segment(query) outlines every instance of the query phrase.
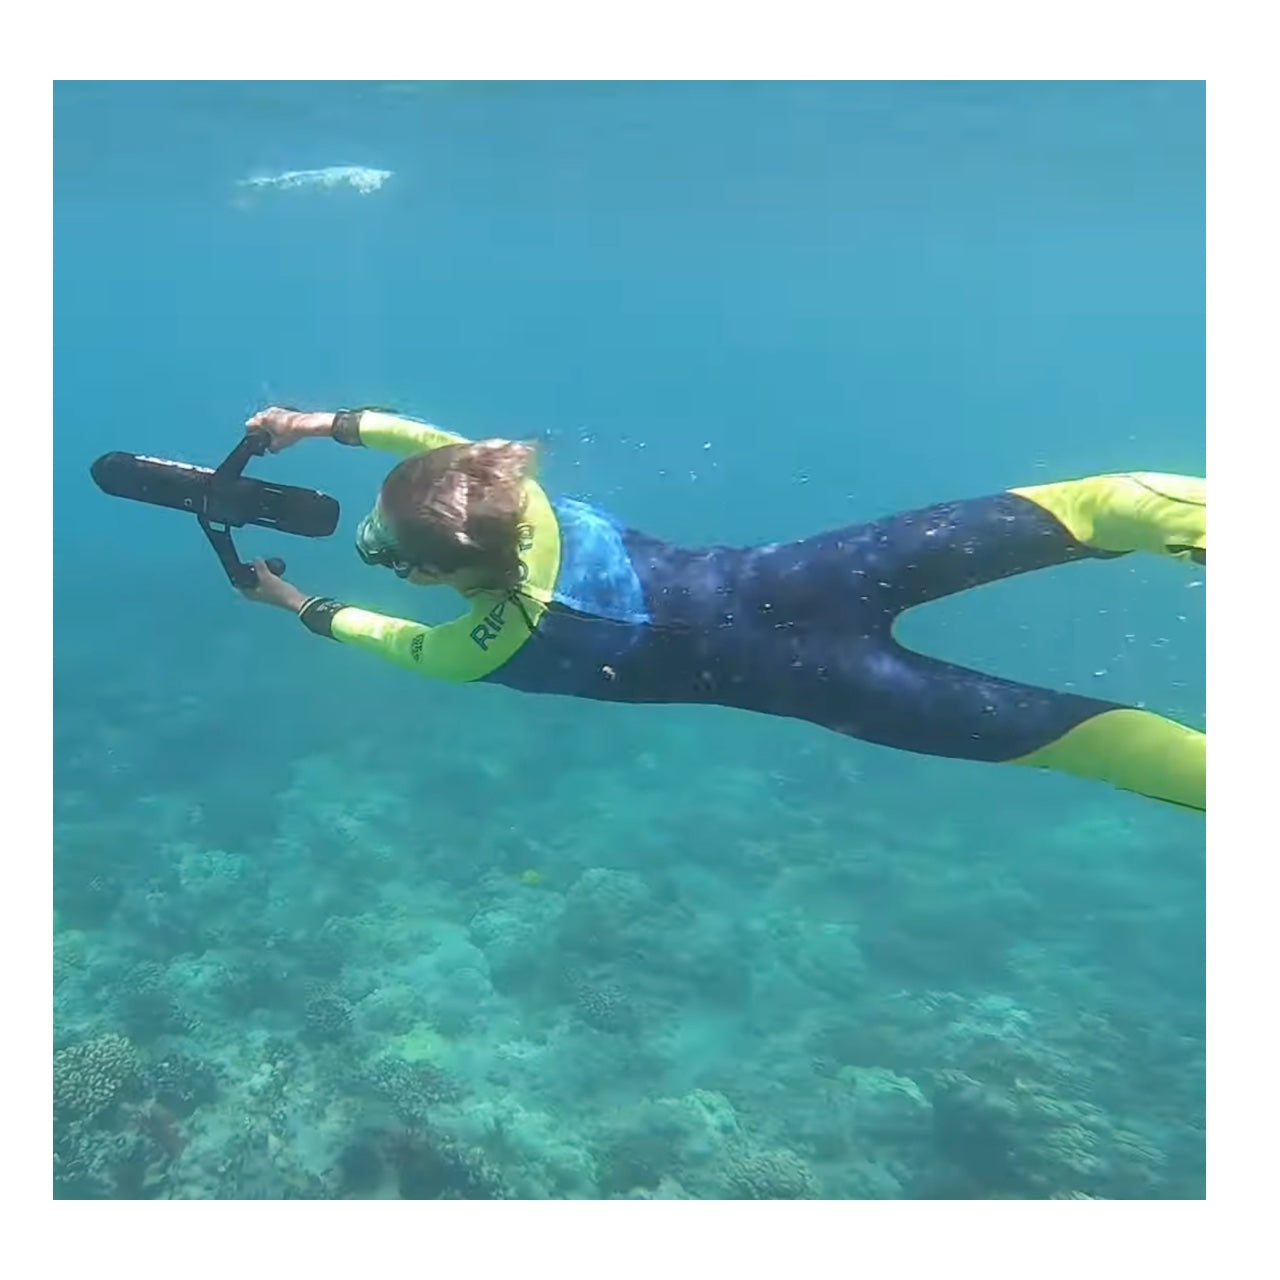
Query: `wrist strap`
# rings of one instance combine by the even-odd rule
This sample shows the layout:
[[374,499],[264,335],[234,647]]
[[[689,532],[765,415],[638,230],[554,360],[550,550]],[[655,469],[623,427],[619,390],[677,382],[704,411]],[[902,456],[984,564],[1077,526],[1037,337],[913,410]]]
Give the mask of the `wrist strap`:
[[335,415],[332,430],[332,438],[340,444],[359,447],[362,443],[359,433],[359,424],[363,410],[340,410]]
[[314,596],[305,600],[298,610],[297,615],[304,626],[317,635],[332,639],[332,622],[336,613],[347,606],[331,598]]

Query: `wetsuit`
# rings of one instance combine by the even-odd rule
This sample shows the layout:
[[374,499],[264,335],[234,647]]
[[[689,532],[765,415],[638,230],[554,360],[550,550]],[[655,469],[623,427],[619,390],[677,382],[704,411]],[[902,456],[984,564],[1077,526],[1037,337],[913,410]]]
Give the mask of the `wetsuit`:
[[[521,537],[522,586],[511,592],[478,592],[467,615],[438,627],[391,618],[326,598],[308,599],[299,616],[312,631],[378,654],[412,670],[453,681],[489,681],[524,690],[630,702],[712,703],[807,720],[856,738],[924,754],[1043,767],[1106,780],[1119,787],[1202,811],[1205,806],[1205,735],[1145,710],[1008,681],[915,653],[895,641],[893,623],[908,608],[1011,575],[1079,560],[1107,559],[1142,550],[1205,563],[1205,481],[1187,477],[1132,472],[1018,489],[982,498],[947,502],[791,542],[750,548],[683,549],[624,526],[593,506],[571,499],[551,499],[530,480]],[[335,438],[407,455],[463,439],[422,423],[369,410],[340,414]]]

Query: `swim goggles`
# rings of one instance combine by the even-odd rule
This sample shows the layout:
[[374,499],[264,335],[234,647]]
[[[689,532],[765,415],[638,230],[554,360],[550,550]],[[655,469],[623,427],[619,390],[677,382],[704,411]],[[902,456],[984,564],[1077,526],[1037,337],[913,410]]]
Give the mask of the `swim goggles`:
[[393,534],[385,521],[379,504],[360,522],[356,535],[356,549],[362,560],[368,565],[391,568],[400,578],[407,578],[414,568],[413,564],[405,560]]

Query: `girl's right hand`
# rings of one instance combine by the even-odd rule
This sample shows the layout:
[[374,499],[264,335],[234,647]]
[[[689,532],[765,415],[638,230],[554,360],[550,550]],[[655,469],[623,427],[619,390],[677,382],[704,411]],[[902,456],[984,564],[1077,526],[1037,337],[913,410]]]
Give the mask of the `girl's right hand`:
[[245,424],[247,430],[266,430],[271,437],[270,452],[277,453],[308,437],[328,436],[332,434],[335,412],[304,412],[276,406],[272,406],[255,413]]

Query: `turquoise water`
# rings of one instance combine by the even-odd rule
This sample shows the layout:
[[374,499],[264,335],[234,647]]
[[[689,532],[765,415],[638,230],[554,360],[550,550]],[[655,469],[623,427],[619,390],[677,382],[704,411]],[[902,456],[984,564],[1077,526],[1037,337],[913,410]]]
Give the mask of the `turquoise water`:
[[[86,1197],[1201,1197],[1204,1190],[1204,820],[1085,781],[895,753],[806,726],[715,708],[617,706],[424,683],[235,596],[192,520],[101,496],[87,465],[111,448],[215,464],[259,406],[387,404],[466,434],[538,439],[547,488],[595,501],[648,532],[685,543],[768,541],[1014,485],[1131,468],[1204,474],[1204,89],[1199,84],[101,84],[60,84],[55,95],[55,1194]],[[1204,571],[1133,558],[1055,570],[965,594],[909,617],[903,638],[956,661],[1204,722]],[[361,566],[350,539],[386,468],[386,459],[317,442],[253,465],[253,473],[337,495],[344,520],[329,541],[242,532],[245,552],[285,556],[300,588],[434,622],[455,603]],[[334,166],[390,173],[377,188],[244,181]]]

